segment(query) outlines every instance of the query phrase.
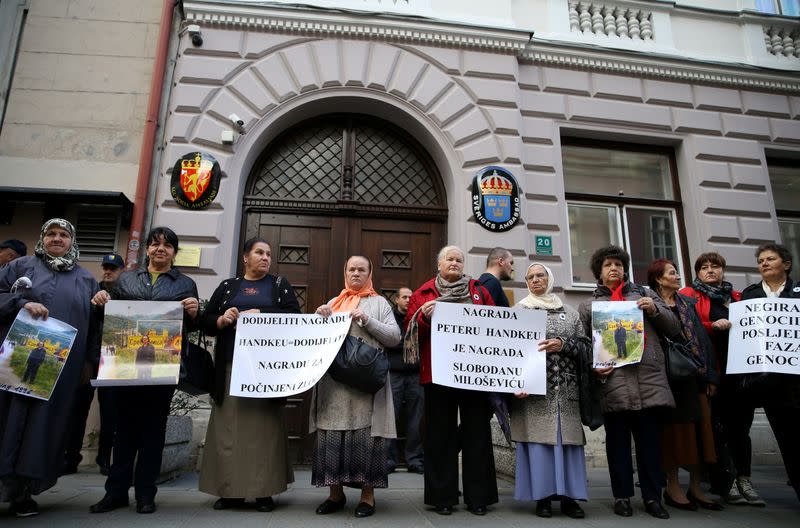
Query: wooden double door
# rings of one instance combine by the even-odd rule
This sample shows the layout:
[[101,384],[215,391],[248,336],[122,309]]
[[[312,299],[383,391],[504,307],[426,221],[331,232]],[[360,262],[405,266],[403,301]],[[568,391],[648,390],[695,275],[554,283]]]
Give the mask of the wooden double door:
[[[303,313],[313,313],[316,308],[338,294],[344,286],[344,265],[347,257],[356,254],[368,257],[373,262],[373,283],[374,289],[392,301],[399,287],[408,287],[414,290],[434,275],[436,253],[445,243],[445,224],[437,221],[421,220],[309,215],[250,211],[246,218],[246,237],[260,236],[271,242],[272,251],[271,273],[286,277],[293,286]],[[291,453],[295,463],[308,463],[313,452],[308,429],[311,390],[289,400],[286,410]]]

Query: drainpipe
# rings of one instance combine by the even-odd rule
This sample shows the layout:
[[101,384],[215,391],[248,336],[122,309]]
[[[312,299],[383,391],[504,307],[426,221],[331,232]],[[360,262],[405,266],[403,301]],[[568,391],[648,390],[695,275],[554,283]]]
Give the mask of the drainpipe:
[[144,220],[147,207],[148,190],[150,186],[151,172],[161,100],[171,34],[175,0],[164,0],[160,22],[160,28],[151,82],[148,106],[139,161],[139,166],[129,239],[127,247],[126,265],[128,269],[134,269],[138,267]]

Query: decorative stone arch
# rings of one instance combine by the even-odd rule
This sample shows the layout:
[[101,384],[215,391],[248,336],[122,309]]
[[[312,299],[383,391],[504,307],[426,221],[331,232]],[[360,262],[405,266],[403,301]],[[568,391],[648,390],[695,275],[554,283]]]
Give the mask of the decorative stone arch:
[[376,217],[445,220],[447,216],[447,197],[435,164],[425,149],[408,133],[388,121],[364,114],[330,113],[300,122],[273,140],[256,161],[246,181],[243,202],[245,208],[268,209],[275,212],[322,214],[358,214]]
[[[213,246],[205,253],[203,266],[209,273],[208,283],[214,281],[210,268],[235,270],[237,256],[238,228],[247,178],[258,156],[273,139],[299,121],[331,112],[366,113],[392,122],[409,132],[432,157],[451,203],[467,203],[469,178],[477,165],[504,161],[503,149],[492,131],[495,126],[474,93],[467,89],[458,67],[458,50],[445,48],[418,48],[412,52],[404,46],[378,42],[350,41],[248,32],[238,53],[220,53],[205,45],[203,50],[186,49],[176,70],[177,85],[173,92],[172,114],[166,124],[167,161],[197,147],[212,152],[222,164],[224,176],[218,199],[208,214],[186,219],[187,213],[169,205],[169,187],[161,186],[164,207],[155,212],[156,221],[169,224],[184,223],[187,240]],[[448,241],[466,245],[469,216],[449,215],[447,222]],[[221,144],[221,133],[232,128],[228,115],[235,113],[245,121],[243,132],[231,146]],[[227,36],[226,30],[210,28],[203,33],[207,44]]]

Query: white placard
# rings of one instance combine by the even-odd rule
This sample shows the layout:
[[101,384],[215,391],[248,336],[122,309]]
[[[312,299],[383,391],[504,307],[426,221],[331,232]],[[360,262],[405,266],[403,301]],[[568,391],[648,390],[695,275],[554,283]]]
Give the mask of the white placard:
[[732,324],[729,336],[729,349],[726,374],[757,373],[768,372],[790,374],[800,374],[800,299],[772,298],[760,298],[731,303],[729,311],[729,319]]
[[284,397],[304,392],[314,386],[325,373],[333,361],[349,330],[351,321],[350,313],[335,313],[327,318],[317,315],[285,314],[241,314],[237,322],[230,389],[230,395],[257,398]]
[[546,353],[538,351],[538,343],[546,338],[546,312],[541,310],[515,309],[491,306],[437,302],[433,313],[431,333],[431,362],[433,383],[452,387],[491,392],[546,394]]

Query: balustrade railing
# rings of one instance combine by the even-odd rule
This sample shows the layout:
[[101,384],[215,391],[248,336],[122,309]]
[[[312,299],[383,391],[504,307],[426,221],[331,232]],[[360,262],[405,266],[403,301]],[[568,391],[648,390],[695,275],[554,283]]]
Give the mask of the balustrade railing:
[[615,5],[611,3],[590,1],[570,1],[568,5],[569,11],[570,31],[574,33],[581,33],[585,35],[595,35],[643,41],[652,41],[654,36],[651,12],[635,8]]

